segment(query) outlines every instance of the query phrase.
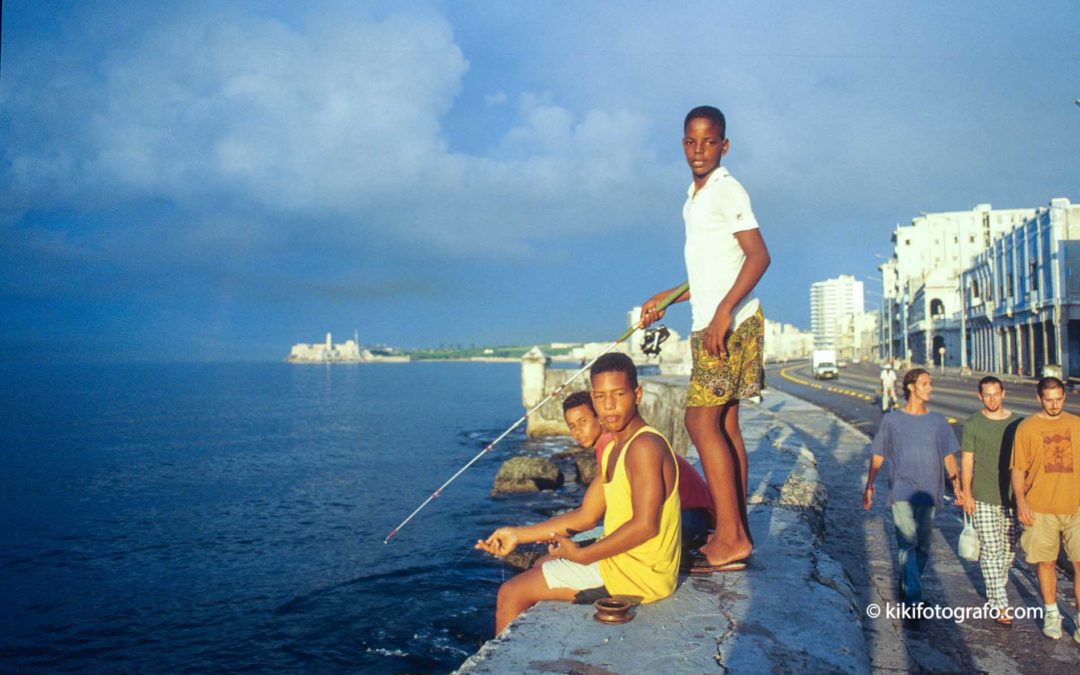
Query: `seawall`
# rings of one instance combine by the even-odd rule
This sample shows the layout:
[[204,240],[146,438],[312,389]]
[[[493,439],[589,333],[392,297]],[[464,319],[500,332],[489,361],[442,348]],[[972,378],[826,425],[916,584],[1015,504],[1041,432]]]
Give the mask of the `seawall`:
[[[667,437],[678,454],[686,455],[690,447],[689,438],[683,423],[687,382],[687,378],[680,376],[651,376],[639,378],[644,392],[640,408],[643,418]],[[533,408],[579,369],[549,368],[550,361],[537,347],[521,358],[522,403],[526,410]],[[532,437],[554,435],[570,435],[562,414],[562,399],[573,392],[588,389],[588,374],[584,373],[562,391],[558,397],[546,403],[527,420],[526,433]]]
[[[463,673],[540,672],[623,673],[642,672],[828,672],[869,673],[869,658],[856,594],[841,566],[821,549],[827,493],[817,474],[816,461],[805,440],[789,421],[811,422],[816,442],[825,442],[831,416],[820,408],[778,391],[769,390],[761,404],[743,403],[740,416],[749,461],[749,518],[756,548],[746,571],[701,576],[682,574],[675,595],[659,602],[637,607],[633,621],[620,625],[601,624],[593,619],[593,606],[546,602],[529,609],[461,666]],[[643,377],[643,416],[652,424],[676,437],[681,451],[696,455],[681,429],[687,378]],[[532,435],[558,432],[550,414]],[[537,368],[529,373],[546,387],[550,384],[545,373]],[[556,387],[569,373],[557,373]]]

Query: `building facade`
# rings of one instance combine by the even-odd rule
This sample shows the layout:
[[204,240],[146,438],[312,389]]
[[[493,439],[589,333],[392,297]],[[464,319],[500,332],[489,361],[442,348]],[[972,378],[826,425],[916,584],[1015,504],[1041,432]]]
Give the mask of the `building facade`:
[[1080,278],[1070,272],[1071,260],[1080,260],[1080,205],[1073,205],[1067,198],[1052,199],[1048,207],[1041,207],[1031,217],[993,242],[991,246],[977,255],[962,276],[963,298],[963,330],[967,338],[965,348],[975,369],[1037,377],[1050,373],[1080,377]]
[[838,321],[845,315],[863,313],[864,309],[863,283],[850,275],[841,275],[837,278],[816,282],[811,285],[810,293],[811,309],[811,330],[814,336],[814,348],[836,348],[838,339],[836,331]]
[[835,340],[834,345],[839,359],[854,362],[872,359],[876,352],[879,315],[878,309],[867,312],[845,314],[837,320],[835,328]]
[[785,324],[765,319],[764,328],[764,360],[769,363],[803,359],[809,358],[814,346],[814,337],[812,333],[805,332],[790,324]]
[[961,276],[974,257],[987,249],[994,241],[1035,215],[1036,208],[994,210],[990,204],[980,204],[970,210],[919,214],[909,225],[898,225],[892,236],[893,256],[880,266],[883,282],[882,315],[879,356],[915,363],[957,366],[966,362],[966,344],[960,337],[963,320],[961,309]]

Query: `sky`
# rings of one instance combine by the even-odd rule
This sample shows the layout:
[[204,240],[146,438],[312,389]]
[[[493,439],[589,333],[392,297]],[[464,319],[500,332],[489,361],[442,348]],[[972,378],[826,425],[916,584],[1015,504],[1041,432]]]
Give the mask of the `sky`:
[[[1080,202],[1080,7],[1074,0],[1033,3],[851,2],[321,2],[59,2],[12,0],[3,3],[0,84],[0,337],[5,361],[282,360],[293,342],[321,342],[326,333],[405,348],[611,340],[623,330],[629,308],[685,279],[681,210],[690,176],[680,146],[685,111],[706,103],[725,110],[732,147],[723,162],[747,189],[773,261],[758,289],[767,318],[809,329],[809,284],[846,273],[865,280],[868,308],[879,302],[878,257],[890,255],[892,230],[923,212],[1040,206],[1059,196]],[[665,321],[681,334],[689,333],[689,309],[681,305]]]

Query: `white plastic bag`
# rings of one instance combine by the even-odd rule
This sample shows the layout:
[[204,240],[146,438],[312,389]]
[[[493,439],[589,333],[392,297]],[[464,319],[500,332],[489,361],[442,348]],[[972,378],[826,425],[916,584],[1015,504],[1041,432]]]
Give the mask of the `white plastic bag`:
[[978,561],[980,552],[980,544],[977,532],[974,528],[971,517],[965,513],[964,518],[965,527],[959,535],[958,546],[958,555],[963,559],[970,561]]

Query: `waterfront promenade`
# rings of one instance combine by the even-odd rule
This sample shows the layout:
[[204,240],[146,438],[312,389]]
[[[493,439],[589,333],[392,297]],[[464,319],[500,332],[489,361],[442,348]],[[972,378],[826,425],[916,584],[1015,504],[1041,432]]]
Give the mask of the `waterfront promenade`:
[[[827,411],[773,388],[760,404],[743,406],[743,428],[750,458],[751,522],[757,545],[752,564],[746,572],[682,578],[674,597],[639,609],[636,619],[624,625],[601,625],[591,618],[593,607],[546,603],[529,611],[462,665],[461,672],[584,672],[593,673],[759,671],[898,672],[1007,672],[1072,673],[1080,666],[1080,645],[1067,638],[1054,642],[1042,637],[1037,619],[1020,619],[1008,630],[987,619],[969,619],[961,623],[941,618],[912,624],[888,615],[887,608],[898,604],[891,523],[882,498],[868,514],[861,509],[861,489],[865,476],[869,437]],[[927,602],[944,608],[980,607],[982,583],[977,564],[959,560],[955,552],[960,510],[948,505],[939,512],[927,580]],[[1033,574],[1022,561],[1017,563],[1010,578],[1010,599],[1015,605],[1038,606],[1038,596]],[[1072,585],[1062,580],[1059,602],[1073,616]],[[871,619],[866,609],[873,605],[882,613]]]
[[635,620],[623,625],[604,625],[592,620],[593,607],[546,602],[525,613],[500,636],[463,664],[461,672],[557,672],[624,673],[657,671],[700,672],[720,667],[738,672],[790,671],[868,672],[869,664],[855,593],[839,564],[820,549],[825,501],[814,458],[789,419],[819,411],[789,395],[770,392],[762,405],[746,405],[742,428],[750,457],[751,526],[758,542],[754,558],[747,572],[683,578],[673,598],[638,608]]

